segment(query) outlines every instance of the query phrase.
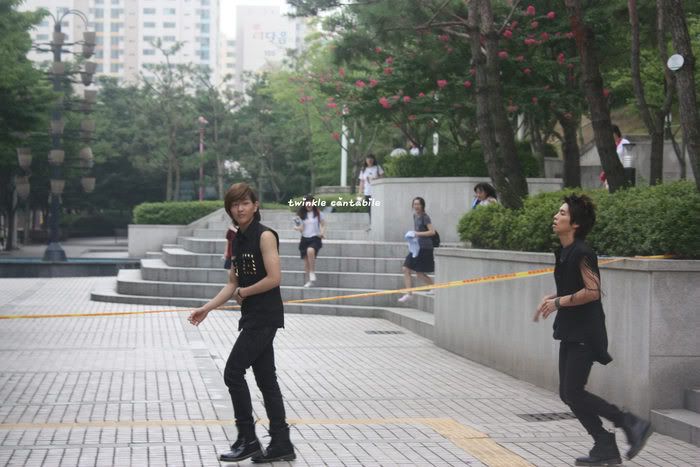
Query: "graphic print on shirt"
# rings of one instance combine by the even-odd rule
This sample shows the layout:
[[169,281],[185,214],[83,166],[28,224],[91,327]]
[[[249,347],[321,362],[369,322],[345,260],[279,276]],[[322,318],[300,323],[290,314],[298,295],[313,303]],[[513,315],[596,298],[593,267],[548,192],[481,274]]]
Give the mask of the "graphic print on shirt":
[[255,260],[254,255],[250,253],[242,253],[241,258],[240,265],[241,269],[239,271],[238,262],[237,263],[234,258],[234,264],[236,277],[240,277],[241,274],[248,276],[252,276],[256,275],[257,271],[257,266]]

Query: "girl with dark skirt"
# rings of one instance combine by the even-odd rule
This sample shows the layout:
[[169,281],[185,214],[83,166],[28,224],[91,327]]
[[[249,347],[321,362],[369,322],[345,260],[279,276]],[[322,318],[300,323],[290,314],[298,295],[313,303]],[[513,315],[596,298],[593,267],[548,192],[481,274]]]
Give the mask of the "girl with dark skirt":
[[557,293],[543,298],[534,315],[535,322],[541,316],[546,319],[552,313],[557,313],[554,324],[554,338],[561,341],[559,355],[560,396],[594,440],[594,445],[588,456],[576,458],[575,466],[616,465],[622,463],[614,433],[604,428],[600,417],[604,417],[623,429],[630,445],[626,458],[631,459],[639,453],[651,433],[650,423],[628,412],[624,412],[614,405],[589,392],[585,388],[592,366],[596,362],[607,365],[612,359],[607,350],[608,341],[601,298],[601,283],[597,255],[584,241],[595,222],[595,207],[587,196],[572,195],[565,198],[553,220],[553,229],[562,246],[555,252],[556,263],[554,273]]
[[[414,226],[414,233],[418,241],[419,250],[418,254],[415,258],[412,253],[408,254],[403,264],[404,284],[405,288],[412,288],[412,273],[415,273],[417,278],[421,279],[427,284],[433,284],[433,280],[426,274],[434,272],[433,237],[436,233],[429,216],[425,211],[425,200],[420,197],[415,197],[412,202]],[[410,291],[397,300],[401,303],[405,303],[411,301],[414,297]]]
[[299,245],[300,255],[305,263],[305,273],[308,280],[303,286],[307,288],[311,287],[316,283],[315,264],[318,252],[322,247],[322,240],[325,236],[325,222],[324,217],[317,206],[312,195],[308,195],[304,197],[304,202],[298,211],[295,220],[295,225],[294,229],[302,233]]

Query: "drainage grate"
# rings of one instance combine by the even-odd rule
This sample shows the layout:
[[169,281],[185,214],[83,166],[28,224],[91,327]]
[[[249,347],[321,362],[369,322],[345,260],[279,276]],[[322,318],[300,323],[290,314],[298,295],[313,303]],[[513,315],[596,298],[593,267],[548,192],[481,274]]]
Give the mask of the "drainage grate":
[[375,335],[380,334],[384,335],[385,334],[404,334],[404,332],[402,331],[386,330],[388,331],[382,330],[368,330],[364,332],[367,334],[371,334]]
[[523,414],[515,414],[519,417],[529,422],[539,422],[552,421],[572,419],[576,418],[574,414],[570,412],[561,412],[557,413],[545,413]]

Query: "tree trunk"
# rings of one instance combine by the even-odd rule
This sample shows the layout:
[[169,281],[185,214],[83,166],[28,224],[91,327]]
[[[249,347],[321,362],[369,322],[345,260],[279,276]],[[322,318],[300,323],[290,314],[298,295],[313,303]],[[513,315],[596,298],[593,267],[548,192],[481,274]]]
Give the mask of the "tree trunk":
[[172,196],[173,192],[172,187],[172,183],[173,167],[172,160],[169,154],[167,162],[168,165],[166,179],[166,198],[165,196],[166,201],[172,201]]
[[680,148],[676,140],[672,130],[670,121],[667,121],[665,129],[666,133],[666,137],[671,141],[674,151],[674,153],[679,163],[680,173],[680,179],[685,180],[687,175],[686,175],[685,150],[685,144],[683,148]]
[[[181,169],[179,161],[174,160],[174,171],[175,181],[174,186],[175,186],[174,190],[174,194],[173,201],[180,201],[181,185]],[[173,155],[174,159],[177,156]]]
[[603,83],[599,68],[599,64],[595,54],[594,35],[592,28],[584,23],[581,5],[581,0],[565,0],[566,5],[580,58],[584,82],[584,88],[591,118],[595,142],[603,168],[606,173],[610,191],[613,192],[623,187],[626,182],[623,167],[617,155],[612,129],[612,125],[608,106],[603,91]]
[[558,120],[563,130],[564,135],[562,148],[564,164],[564,170],[563,181],[564,187],[571,188],[581,187],[580,150],[578,143],[577,132],[580,125],[580,116],[577,118],[566,118],[564,115],[558,116]]
[[[479,25],[481,21],[480,6],[475,0],[468,3],[468,27],[470,34],[470,44],[472,55],[473,65],[476,71],[476,107],[478,131],[485,162],[487,169],[504,206],[512,208],[518,208],[522,206],[521,194],[514,190],[503,170],[505,165],[499,156],[494,126],[492,118],[490,93],[493,85],[492,77],[487,74],[487,61],[481,51],[481,37]],[[498,79],[497,73],[494,78]]]
[[491,0],[480,0],[480,15],[481,31],[485,38],[486,58],[486,70],[491,87],[488,95],[490,111],[494,122],[495,135],[502,160],[504,164],[505,174],[511,199],[517,198],[516,204],[511,207],[522,207],[522,199],[528,195],[528,188],[518,156],[514,132],[507,115],[502,94],[501,77],[499,61],[497,56],[499,36],[494,27],[494,21]]
[[665,0],[665,7],[674,48],[684,59],[683,67],[675,72],[681,124],[692,169],[695,176],[696,187],[700,190],[700,119],[698,115],[694,75],[695,62],[681,0]]
[[535,123],[534,118],[530,118],[528,126],[530,134],[531,148],[534,156],[538,163],[539,171],[540,176],[545,177],[545,160],[544,145],[541,132]]

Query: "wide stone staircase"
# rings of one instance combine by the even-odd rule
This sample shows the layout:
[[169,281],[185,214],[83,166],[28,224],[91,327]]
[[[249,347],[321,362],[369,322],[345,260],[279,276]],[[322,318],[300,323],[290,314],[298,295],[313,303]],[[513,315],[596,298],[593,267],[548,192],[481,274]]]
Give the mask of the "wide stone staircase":
[[652,425],[656,431],[695,445],[700,447],[700,387],[690,388],[685,390],[684,399],[684,408],[681,409],[651,410],[651,416]]
[[[311,299],[403,288],[401,266],[408,251],[406,243],[372,242],[368,240],[368,219],[366,213],[329,213],[326,218],[327,222],[326,238],[317,260],[316,269],[317,281],[313,288],[304,288],[304,261],[300,258],[298,247],[299,233],[291,228],[293,215],[290,211],[269,211],[262,211],[262,223],[276,230],[280,237],[280,251],[282,271],[281,289],[283,300]],[[108,302],[191,307],[199,306],[215,295],[227,281],[227,271],[223,269],[223,255],[226,247],[225,234],[230,222],[222,209],[192,229],[192,235],[179,237],[176,244],[164,244],[161,251],[148,253],[141,263],[141,270],[121,270],[113,287],[92,291],[91,300]],[[409,304],[399,304],[397,300],[400,295],[395,294],[298,304],[290,303],[285,305],[285,312],[385,318],[427,338],[433,338],[433,294],[417,293]]]

